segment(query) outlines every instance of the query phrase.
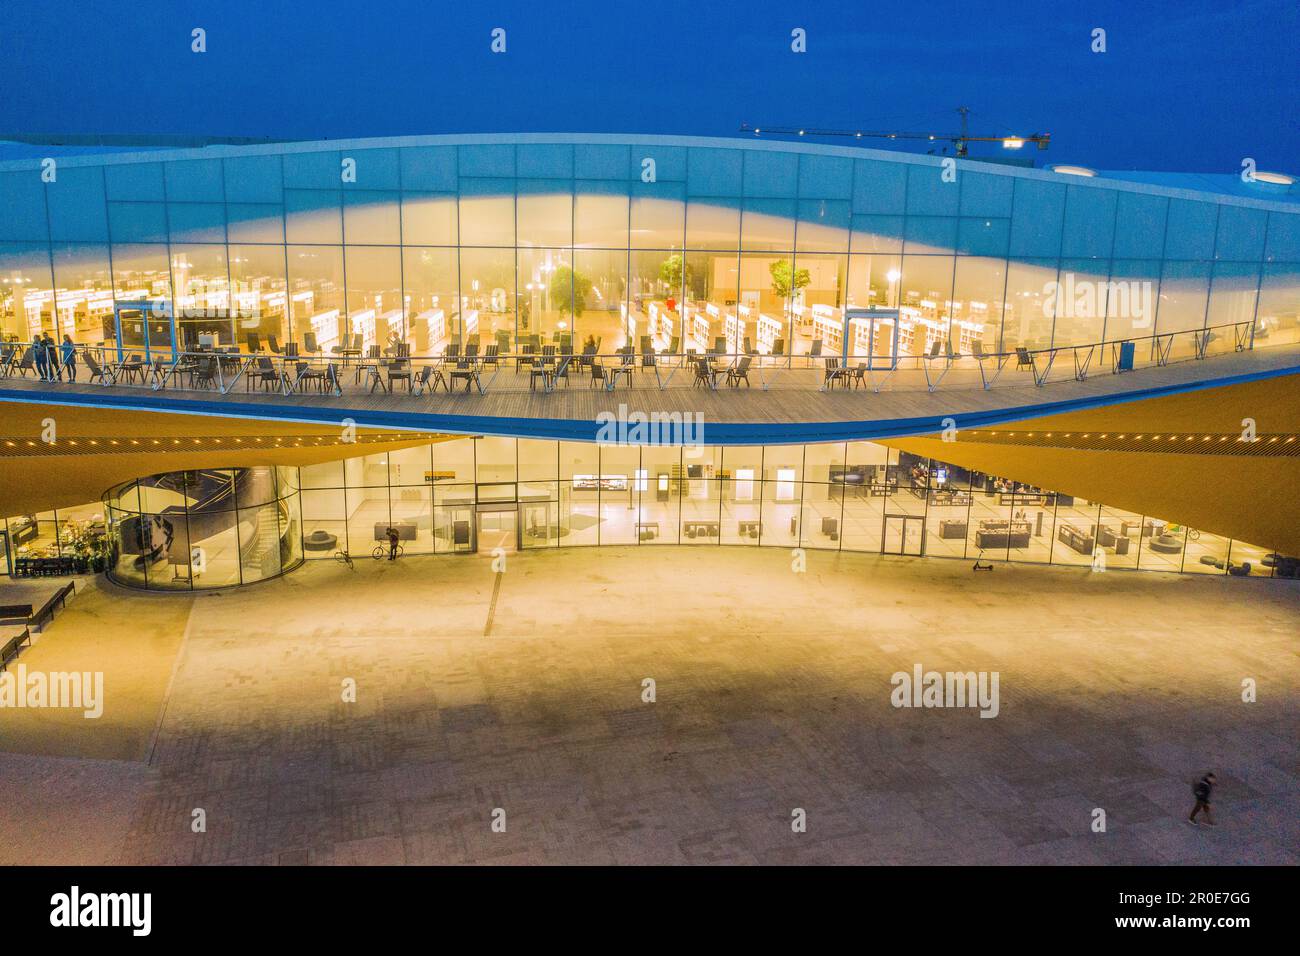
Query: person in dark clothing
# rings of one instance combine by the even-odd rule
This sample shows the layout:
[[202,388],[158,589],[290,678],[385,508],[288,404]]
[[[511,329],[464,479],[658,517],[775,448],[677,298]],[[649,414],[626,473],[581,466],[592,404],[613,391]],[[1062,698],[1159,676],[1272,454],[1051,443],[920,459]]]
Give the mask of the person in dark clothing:
[[44,379],[48,378],[47,369],[47,354],[40,334],[36,333],[32,342],[32,356],[37,374],[39,378]]
[[1211,827],[1215,825],[1211,813],[1211,801],[1213,788],[1217,778],[1213,772],[1209,772],[1194,785],[1193,790],[1195,801],[1195,805],[1188,818],[1188,822],[1194,825],[1198,824],[1196,818],[1199,813],[1204,811],[1206,821]]
[[46,357],[47,378],[51,381],[57,380],[59,376],[58,349],[56,343],[48,332],[44,335],[43,342],[43,346]]
[[389,561],[396,561],[400,535],[398,530],[391,526],[385,531],[389,541]]
[[65,373],[69,382],[76,381],[76,348],[69,335],[65,334],[60,350],[62,369],[61,374]]

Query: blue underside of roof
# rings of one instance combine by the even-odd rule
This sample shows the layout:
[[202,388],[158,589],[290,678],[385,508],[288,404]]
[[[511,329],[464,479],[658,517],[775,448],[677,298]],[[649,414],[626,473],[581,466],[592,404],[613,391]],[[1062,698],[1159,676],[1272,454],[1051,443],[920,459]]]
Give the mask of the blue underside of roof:
[[[596,442],[602,423],[590,420],[434,414],[392,410],[352,409],[342,406],[318,408],[304,405],[151,396],[54,392],[0,392],[1,401],[291,422],[316,425],[341,425],[349,418],[359,427],[447,434],[484,435]],[[957,429],[982,428],[1056,414],[1080,411],[1300,373],[1300,365],[1178,384],[1136,389],[1120,393],[980,411],[940,411],[931,416],[900,419],[777,423],[718,422],[706,420],[697,444],[718,445],[775,445],[926,436],[943,430],[952,418]]]

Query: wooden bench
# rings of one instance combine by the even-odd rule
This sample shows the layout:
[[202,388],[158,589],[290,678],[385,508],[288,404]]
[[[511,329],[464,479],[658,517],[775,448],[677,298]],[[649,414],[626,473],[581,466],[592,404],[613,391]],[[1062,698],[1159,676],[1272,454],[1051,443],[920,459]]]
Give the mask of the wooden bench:
[[27,627],[22,632],[9,640],[0,648],[0,671],[4,670],[18,655],[22,647],[30,642],[30,631]]
[[17,604],[15,605],[0,605],[0,625],[25,625],[32,616],[33,606],[29,604]]

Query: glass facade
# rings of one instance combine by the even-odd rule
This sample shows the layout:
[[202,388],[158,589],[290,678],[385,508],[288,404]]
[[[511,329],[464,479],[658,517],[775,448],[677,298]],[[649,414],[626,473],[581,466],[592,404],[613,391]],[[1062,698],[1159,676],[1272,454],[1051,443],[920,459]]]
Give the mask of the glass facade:
[[[680,145],[681,140],[521,142],[315,148],[118,163],[105,159],[65,161],[54,182],[42,183],[39,167],[0,169],[0,336],[27,343],[39,332],[81,344],[168,355],[209,335],[216,344],[245,344],[251,334],[323,353],[358,335],[363,346],[409,344],[414,354],[439,354],[448,345],[596,344],[603,354],[625,345],[790,355],[813,352],[903,356],[1056,347],[1240,324],[1257,342],[1289,342],[1300,335],[1300,213],[1207,193],[1194,200],[1146,186],[963,163],[954,183],[945,181],[937,161],[925,157],[857,158],[850,151],[813,147]],[[847,309],[890,310],[890,318],[854,324]],[[1209,352],[1234,348],[1233,333],[1210,335]],[[1177,349],[1197,347],[1186,335]]]
[[250,583],[278,576],[299,565],[303,559],[303,540],[297,469],[275,466],[228,469],[208,469],[160,474],[117,486],[105,493],[103,502],[108,544],[107,575],[119,584],[151,590],[203,590]]
[[331,558],[337,549],[361,556],[386,543],[386,528],[397,526],[405,554],[446,554],[612,545],[759,546],[1042,563],[1198,573],[1273,576],[1276,562],[1265,549],[1099,503],[934,461],[871,442],[728,447],[634,446],[498,437],[460,439],[300,468],[302,516],[309,557]]

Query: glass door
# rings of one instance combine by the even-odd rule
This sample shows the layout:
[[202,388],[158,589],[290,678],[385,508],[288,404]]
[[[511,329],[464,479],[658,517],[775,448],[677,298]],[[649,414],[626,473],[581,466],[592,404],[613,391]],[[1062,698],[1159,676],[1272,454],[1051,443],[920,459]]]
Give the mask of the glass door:
[[919,516],[899,515],[884,515],[882,553],[888,554],[921,556],[924,552],[924,518]]

